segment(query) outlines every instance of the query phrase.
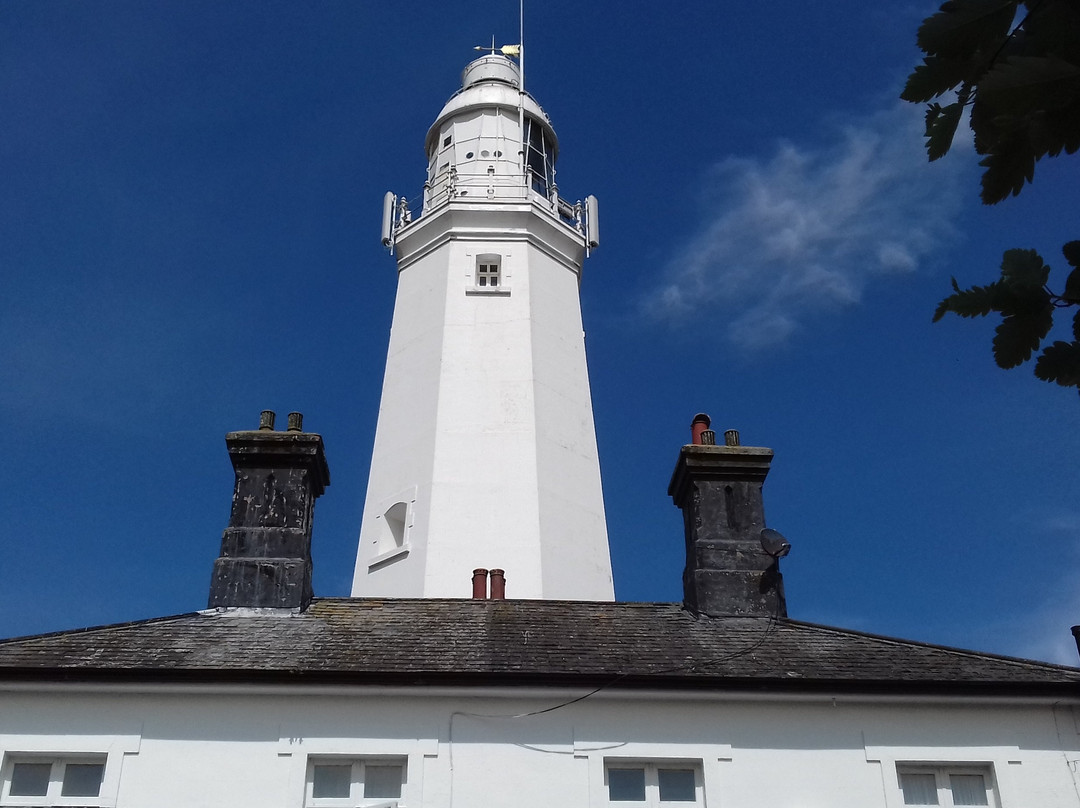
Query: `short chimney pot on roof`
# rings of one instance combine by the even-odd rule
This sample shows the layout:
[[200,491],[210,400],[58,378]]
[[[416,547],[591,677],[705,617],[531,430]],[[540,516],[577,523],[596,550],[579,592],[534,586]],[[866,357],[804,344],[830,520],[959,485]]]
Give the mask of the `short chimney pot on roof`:
[[263,410],[260,415],[259,430],[266,430],[273,431],[276,418],[275,412],[271,410]]
[[473,570],[472,581],[472,599],[487,599],[488,577],[488,570],[484,568],[478,568]]
[[490,569],[490,599],[495,600],[505,600],[505,572],[501,569]]
[[699,413],[694,416],[691,424],[692,444],[699,445],[703,443],[702,436],[703,432],[709,429],[711,422],[710,417],[704,413]]

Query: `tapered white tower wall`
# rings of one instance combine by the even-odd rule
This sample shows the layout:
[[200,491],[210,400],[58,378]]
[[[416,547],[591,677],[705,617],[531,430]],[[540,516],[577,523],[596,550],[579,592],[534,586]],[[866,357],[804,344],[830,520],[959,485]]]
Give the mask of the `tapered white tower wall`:
[[505,569],[508,596],[518,598],[612,600],[613,589],[578,292],[587,239],[584,206],[560,200],[553,180],[557,141],[546,115],[530,96],[519,93],[517,66],[505,57],[485,56],[465,68],[463,89],[452,97],[427,135],[429,171],[419,216],[395,207],[389,238],[398,252],[398,289],[353,588],[354,596],[425,597],[468,597],[473,568]]

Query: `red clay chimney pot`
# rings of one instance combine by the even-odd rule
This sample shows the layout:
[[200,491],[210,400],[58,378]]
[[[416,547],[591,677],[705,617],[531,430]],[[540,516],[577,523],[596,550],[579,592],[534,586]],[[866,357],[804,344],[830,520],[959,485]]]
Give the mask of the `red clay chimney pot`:
[[473,571],[472,584],[472,599],[487,599],[487,587],[488,569],[478,568]]
[[691,427],[692,435],[692,443],[698,445],[702,445],[702,433],[710,427],[711,419],[707,414],[699,413],[694,416]]
[[491,600],[501,600],[505,599],[505,575],[504,570],[500,569],[490,569],[491,583]]

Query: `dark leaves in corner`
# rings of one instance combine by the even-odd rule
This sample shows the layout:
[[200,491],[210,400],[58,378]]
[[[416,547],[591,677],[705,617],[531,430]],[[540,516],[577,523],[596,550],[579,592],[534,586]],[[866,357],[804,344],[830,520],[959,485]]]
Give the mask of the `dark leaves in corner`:
[[1056,341],[1045,349],[1036,362],[1034,372],[1037,378],[1063,386],[1080,387],[1080,342],[1072,342]]

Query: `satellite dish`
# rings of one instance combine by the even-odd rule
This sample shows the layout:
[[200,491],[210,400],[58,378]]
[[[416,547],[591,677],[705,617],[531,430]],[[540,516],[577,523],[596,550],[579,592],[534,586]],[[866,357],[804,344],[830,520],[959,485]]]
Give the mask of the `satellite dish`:
[[776,560],[786,556],[790,552],[791,546],[790,542],[779,532],[773,529],[765,528],[760,531],[760,542],[764,552]]

